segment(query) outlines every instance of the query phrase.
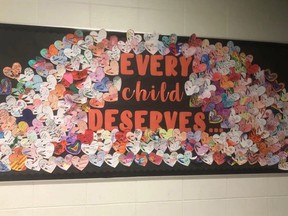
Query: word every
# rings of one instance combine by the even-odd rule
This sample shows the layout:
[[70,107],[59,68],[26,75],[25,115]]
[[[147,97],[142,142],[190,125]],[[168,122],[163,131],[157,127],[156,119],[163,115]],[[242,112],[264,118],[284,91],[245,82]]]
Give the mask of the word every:
[[[183,77],[187,77],[192,71],[192,62],[193,58],[191,57],[186,58],[185,56],[178,57],[172,56],[166,55],[168,56],[158,55],[145,55],[139,54],[135,56],[133,53],[122,53],[120,60],[120,71],[122,75],[133,75],[136,73],[141,76],[147,75],[147,71],[150,71],[150,75],[158,77],[164,76],[169,77],[174,77],[179,75]],[[132,67],[132,65],[136,65],[136,67]],[[176,68],[180,66],[180,69]]]

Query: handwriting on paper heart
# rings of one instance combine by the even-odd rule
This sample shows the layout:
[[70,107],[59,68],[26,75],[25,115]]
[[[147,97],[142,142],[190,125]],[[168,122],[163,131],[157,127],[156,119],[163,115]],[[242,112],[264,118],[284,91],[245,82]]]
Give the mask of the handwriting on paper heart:
[[77,156],[73,156],[71,159],[71,161],[74,166],[75,167],[79,170],[81,171],[85,169],[89,162],[89,156],[87,155],[82,155],[81,157]]
[[106,153],[103,151],[99,151],[97,154],[89,155],[89,162],[94,165],[98,167],[101,167],[104,162],[105,157]]
[[9,78],[14,79],[18,79],[20,75],[22,68],[21,64],[17,62],[13,63],[12,67],[4,67],[3,71],[4,75],[8,77]]

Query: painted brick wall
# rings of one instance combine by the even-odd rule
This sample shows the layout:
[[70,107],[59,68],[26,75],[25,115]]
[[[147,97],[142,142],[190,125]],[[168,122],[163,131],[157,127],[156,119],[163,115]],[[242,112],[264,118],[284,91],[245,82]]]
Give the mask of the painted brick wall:
[[[95,215],[140,216],[144,215],[171,216],[205,215],[238,216],[274,216],[287,215],[288,191],[288,175],[241,175],[170,177],[156,178],[131,178],[48,181],[0,182],[0,216],[57,216],[90,216]],[[156,0],[0,0],[0,23],[6,23],[74,27],[125,31],[130,28],[140,32],[157,32],[163,34],[175,33],[179,35],[189,35],[195,32],[198,36],[235,39],[242,39],[281,42],[288,42],[288,0]]]

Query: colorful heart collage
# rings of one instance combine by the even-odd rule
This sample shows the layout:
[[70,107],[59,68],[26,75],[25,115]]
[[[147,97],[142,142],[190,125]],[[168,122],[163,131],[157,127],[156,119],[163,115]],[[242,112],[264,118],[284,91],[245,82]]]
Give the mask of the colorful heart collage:
[[[102,29],[85,35],[80,29],[67,35],[40,51],[40,55],[28,61],[29,66],[23,70],[22,65],[17,62],[2,69],[5,76],[0,82],[0,95],[6,96],[6,101],[0,104],[0,172],[33,170],[53,173],[56,168],[66,171],[72,166],[82,172],[89,164],[99,168],[106,164],[111,167],[124,166],[129,167],[133,164],[145,167],[149,163],[159,167],[162,163],[173,168],[176,163],[186,166],[197,163],[204,163],[208,165],[242,165],[247,164],[265,166],[277,165],[280,170],[288,170],[288,121],[288,94],[283,83],[277,81],[277,74],[268,69],[261,69],[259,65],[253,63],[253,56],[244,54],[231,40],[225,45],[218,42],[214,46],[206,39],[198,39],[194,33],[185,44],[177,42],[177,35],[163,36],[156,34],[137,34],[132,30],[127,30],[125,42],[114,35],[108,37],[106,31]],[[93,108],[98,109],[104,108],[107,103],[117,104],[119,91],[121,93],[122,80],[119,74],[119,62],[121,53],[141,54],[145,51],[151,54],[182,56],[186,58],[193,56],[193,71],[183,86],[187,99],[187,104],[192,108],[199,108],[209,115],[209,124],[221,124],[222,132],[211,135],[204,131],[184,132],[176,128],[170,129],[159,128],[155,130],[147,129],[143,131],[136,128],[134,131],[104,130],[93,131],[88,128],[88,111]],[[12,86],[11,80],[17,81],[16,87]]]

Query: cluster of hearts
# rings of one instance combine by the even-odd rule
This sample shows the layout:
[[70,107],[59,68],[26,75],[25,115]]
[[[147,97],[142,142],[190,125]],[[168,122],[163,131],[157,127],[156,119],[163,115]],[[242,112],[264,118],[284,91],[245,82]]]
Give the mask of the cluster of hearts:
[[[287,105],[288,97],[284,84],[277,82],[277,74],[267,70],[262,70],[259,65],[252,63],[253,57],[244,53],[230,41],[225,47],[220,43],[210,45],[208,40],[197,39],[194,33],[186,43],[177,43],[177,35],[164,36],[159,40],[159,34],[144,34],[143,39],[132,30],[127,31],[127,41],[119,41],[116,35],[108,38],[106,30],[92,31],[84,37],[83,31],[76,31],[72,34],[68,34],[61,40],[40,51],[41,57],[28,61],[28,66],[22,74],[22,66],[16,62],[10,67],[5,67],[2,72],[8,77],[1,80],[1,95],[7,95],[6,101],[0,104],[0,172],[30,170],[53,172],[56,167],[66,170],[72,165],[81,171],[90,163],[100,168],[104,162],[113,167],[117,166],[119,162],[128,167],[134,162],[144,167],[149,161],[159,166],[163,162],[173,167],[176,162],[186,166],[194,161],[220,165],[224,163],[241,165],[245,164],[278,165],[279,169],[288,170],[287,153],[288,142]],[[87,112],[92,108],[103,108],[106,103],[117,102],[122,83],[119,73],[119,61],[121,52],[140,54],[145,50],[152,54],[172,55],[189,57],[193,56],[193,72],[184,86],[188,101],[191,107],[201,107],[203,112],[209,112],[209,123],[221,124],[226,132],[212,135],[204,131],[186,132],[177,129],[139,130],[132,131],[106,130],[91,131],[87,126]],[[12,88],[11,79],[18,80],[17,88]]]

